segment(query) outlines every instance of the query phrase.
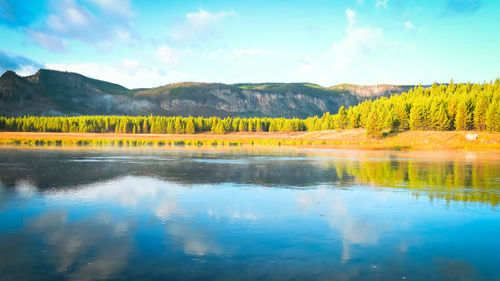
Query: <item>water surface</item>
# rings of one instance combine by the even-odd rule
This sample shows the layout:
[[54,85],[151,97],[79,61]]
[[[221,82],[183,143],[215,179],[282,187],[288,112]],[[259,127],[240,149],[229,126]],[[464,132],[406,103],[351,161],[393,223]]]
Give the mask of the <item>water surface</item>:
[[28,150],[0,150],[0,275],[2,280],[276,280],[500,280],[500,217],[498,210],[500,199],[500,158],[498,154],[457,152],[443,155],[401,152],[299,151],[232,151]]

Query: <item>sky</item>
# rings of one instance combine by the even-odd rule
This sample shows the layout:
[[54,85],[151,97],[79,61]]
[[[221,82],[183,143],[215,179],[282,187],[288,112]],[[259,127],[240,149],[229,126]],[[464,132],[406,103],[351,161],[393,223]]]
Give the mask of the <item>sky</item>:
[[140,0],[0,0],[0,71],[12,70],[23,76],[33,74],[40,68],[77,72],[87,76],[120,84],[129,88],[153,87],[183,81],[232,83],[245,82],[310,82],[325,86],[347,83],[364,85],[383,84],[420,84],[455,82],[487,82],[500,77],[500,0],[344,0],[298,1],[290,0],[216,1],[168,0],[164,1]]

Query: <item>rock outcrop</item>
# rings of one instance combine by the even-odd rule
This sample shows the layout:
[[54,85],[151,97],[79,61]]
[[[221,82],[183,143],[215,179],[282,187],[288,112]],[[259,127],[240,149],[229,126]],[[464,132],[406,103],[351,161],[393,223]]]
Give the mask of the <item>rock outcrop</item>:
[[304,118],[309,116],[320,115],[326,112],[337,112],[338,107],[355,105],[368,98],[375,98],[408,90],[410,86],[379,85],[369,86],[342,85],[326,88],[311,83],[270,83],[248,84],[192,83],[175,83],[156,88],[131,90],[119,85],[86,77],[80,74],[48,70],[40,70],[32,76],[22,77],[11,71],[4,73],[0,78],[0,116],[41,115],[145,115],[218,116],[265,117],[295,117]]

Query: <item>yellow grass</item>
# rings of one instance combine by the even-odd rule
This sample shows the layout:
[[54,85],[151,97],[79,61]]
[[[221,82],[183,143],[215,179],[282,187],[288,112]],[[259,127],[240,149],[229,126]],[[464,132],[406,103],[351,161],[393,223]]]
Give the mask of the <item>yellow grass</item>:
[[[109,134],[87,133],[34,133],[12,132],[0,132],[0,146],[64,146],[103,147],[111,146],[116,147],[163,147],[186,146],[192,147],[221,146],[239,146],[244,147],[271,146],[287,146],[344,149],[377,150],[469,150],[500,151],[500,133],[478,132],[465,132],[448,131],[444,132],[432,131],[411,131],[389,134],[381,139],[374,139],[366,135],[366,131],[362,129],[350,129],[341,131],[331,130],[308,132],[273,133],[242,132],[219,135],[210,133],[190,134]],[[469,141],[464,137],[469,133],[477,133],[480,137],[474,141]]]

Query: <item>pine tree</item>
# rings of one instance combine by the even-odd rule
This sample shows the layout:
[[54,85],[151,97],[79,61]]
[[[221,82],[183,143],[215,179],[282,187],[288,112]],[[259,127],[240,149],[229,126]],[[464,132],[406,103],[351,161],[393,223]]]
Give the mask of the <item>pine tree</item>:
[[486,112],[488,108],[488,105],[487,100],[485,96],[482,95],[477,98],[477,100],[474,112],[474,126],[477,130],[481,130],[481,131],[486,129]]
[[283,126],[283,131],[288,132],[292,132],[293,130],[293,126],[291,121],[289,120],[285,120]]
[[264,130],[263,131],[262,121],[258,120],[256,124],[256,131],[259,132],[263,132]]
[[69,124],[67,120],[63,121],[63,122],[61,131],[65,133],[70,131],[70,129]]
[[246,120],[240,120],[239,125],[239,129],[237,129],[241,132],[244,132],[248,130],[248,125]]
[[225,132],[226,132],[222,122],[218,122],[216,126],[215,133],[220,134],[225,134]]
[[399,129],[403,130],[407,130],[410,128],[409,123],[409,115],[411,106],[408,103],[404,102],[399,102],[396,106],[396,113],[398,117],[398,119],[400,123],[399,125]]
[[431,124],[433,129],[442,131],[447,130],[450,128],[450,120],[446,111],[446,106],[442,103],[436,107],[438,108],[432,112],[431,120]]
[[338,112],[337,123],[336,127],[339,129],[345,129],[348,125],[348,112],[345,108],[344,106],[341,106]]
[[410,113],[409,124],[411,130],[421,130],[425,129],[425,109],[422,103],[420,102],[416,102],[416,103],[412,105]]
[[175,124],[174,126],[176,135],[177,134],[181,134],[185,133],[185,130],[180,117],[176,117],[175,120]]
[[489,131],[500,131],[500,129],[497,123],[498,116],[500,115],[499,107],[500,105],[498,102],[494,102],[489,105],[489,106],[487,110],[485,121],[486,129]]
[[455,122],[455,128],[457,131],[468,130],[472,128],[472,121],[473,123],[472,115],[470,111],[469,101],[467,100],[463,100],[458,104]]
[[195,133],[195,129],[193,120],[192,118],[188,118],[186,125],[186,133],[189,134],[193,134]]
[[254,131],[253,121],[252,120],[248,120],[248,131],[250,132]]
[[147,134],[149,134],[148,124],[146,118],[143,122],[142,129],[142,133]]
[[275,132],[277,131],[276,124],[274,120],[272,120],[269,126],[269,127],[268,131],[271,132]]
[[382,136],[381,122],[380,122],[376,112],[375,111],[371,111],[368,116],[366,125],[367,133],[370,136],[376,138],[381,138]]
[[359,121],[360,117],[358,112],[353,107],[349,107],[348,112],[348,118],[349,122],[348,127],[351,128],[358,128],[359,126]]

